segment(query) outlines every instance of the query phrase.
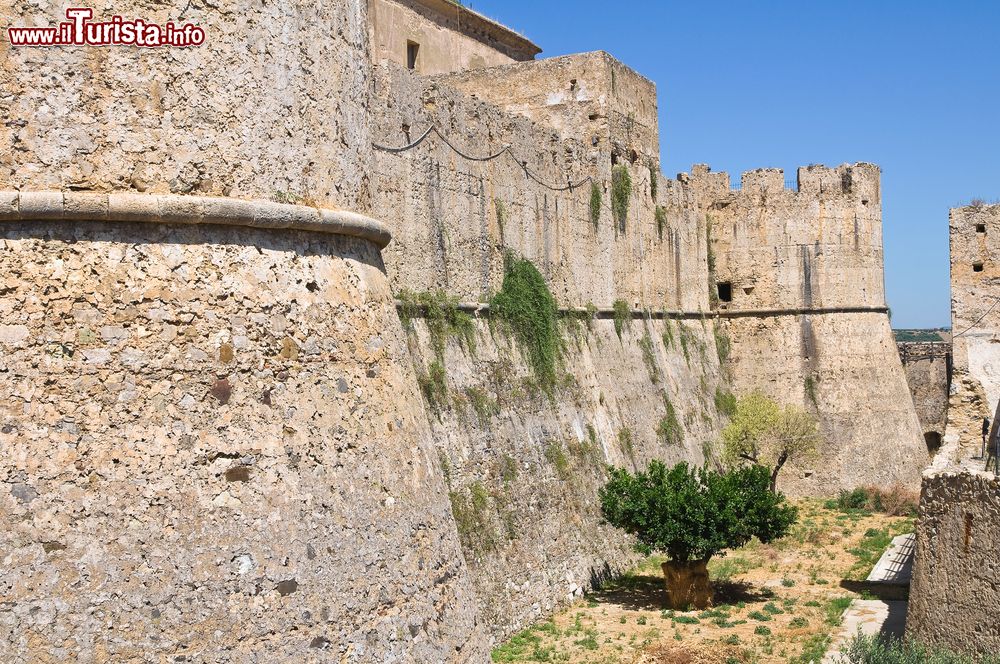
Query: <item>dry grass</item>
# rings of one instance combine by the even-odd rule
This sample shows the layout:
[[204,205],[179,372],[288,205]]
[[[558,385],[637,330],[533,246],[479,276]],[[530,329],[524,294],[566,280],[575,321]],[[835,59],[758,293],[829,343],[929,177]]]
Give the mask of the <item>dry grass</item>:
[[886,537],[912,530],[912,519],[855,509],[846,512],[818,501],[799,501],[800,519],[788,536],[768,546],[756,542],[709,563],[716,591],[715,606],[708,611],[674,612],[663,608],[663,580],[658,567],[663,558],[651,557],[636,569],[545,622],[524,631],[493,651],[495,662],[565,662],[572,664],[777,664],[815,657],[837,630],[845,605],[866,588],[854,579],[867,577],[875,551]]

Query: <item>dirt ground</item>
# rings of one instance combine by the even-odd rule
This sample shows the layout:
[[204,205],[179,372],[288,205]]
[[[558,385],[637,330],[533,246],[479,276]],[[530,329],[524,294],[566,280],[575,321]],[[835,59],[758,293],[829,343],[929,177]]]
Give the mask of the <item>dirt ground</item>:
[[863,581],[895,535],[913,531],[913,519],[855,510],[842,511],[820,501],[795,501],[800,510],[798,522],[788,536],[767,546],[757,542],[712,560],[709,565],[715,591],[714,607],[706,611],[675,612],[664,609],[663,579],[658,566],[664,558],[651,558],[621,579],[593,593],[547,621],[535,625],[493,650],[493,662],[567,662],[571,664],[728,664],[820,661],[840,623],[842,612],[854,597],[868,596]]

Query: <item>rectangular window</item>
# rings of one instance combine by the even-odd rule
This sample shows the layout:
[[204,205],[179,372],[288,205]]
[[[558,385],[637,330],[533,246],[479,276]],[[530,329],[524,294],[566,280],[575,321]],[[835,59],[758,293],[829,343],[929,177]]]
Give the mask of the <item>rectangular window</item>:
[[975,263],[974,262],[973,267],[974,272],[982,272],[984,268],[984,267],[983,263]]
[[979,233],[985,234],[986,232],[986,225],[984,224],[977,224],[976,227],[976,232]]
[[413,70],[417,69],[420,44],[408,40],[407,45],[407,65],[408,69]]
[[724,302],[732,302],[732,284],[729,282],[721,282],[717,284],[719,301]]

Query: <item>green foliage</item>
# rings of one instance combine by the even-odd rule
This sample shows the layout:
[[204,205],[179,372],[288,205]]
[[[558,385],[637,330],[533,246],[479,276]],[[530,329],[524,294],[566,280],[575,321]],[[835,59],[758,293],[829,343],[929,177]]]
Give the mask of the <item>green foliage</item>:
[[491,312],[514,337],[525,354],[540,386],[547,391],[554,387],[556,375],[556,363],[561,342],[558,331],[557,322],[558,309],[555,301],[542,275],[529,260],[508,255],[505,260],[506,266],[505,275],[501,290],[490,301]]
[[804,387],[805,395],[814,407],[818,407],[818,403],[816,391],[816,385],[817,379],[811,375],[805,378],[804,383]]
[[717,412],[728,418],[732,418],[736,414],[737,406],[737,400],[734,394],[728,390],[724,390],[718,386],[715,391],[715,396],[714,400]]
[[778,473],[787,461],[813,458],[822,439],[815,418],[804,410],[790,405],[782,408],[774,401],[759,391],[755,391],[737,400],[735,414],[722,433],[724,460],[731,465],[747,462],[766,465],[772,469],[772,481],[775,481]]
[[413,331],[413,319],[423,312],[435,357],[443,364],[446,345],[450,339],[456,339],[462,349],[474,354],[476,349],[476,331],[473,316],[458,309],[459,298],[451,297],[444,291],[425,291],[417,293],[405,289],[398,294],[398,298],[401,302],[400,313],[401,322],[407,331]]
[[652,200],[655,202],[657,198],[659,170],[653,163],[649,164],[650,184],[650,191]]
[[675,561],[706,560],[725,550],[744,546],[755,536],[765,544],[785,535],[796,519],[797,509],[786,504],[783,496],[770,491],[767,469],[759,467],[741,468],[724,473],[690,467],[683,462],[669,469],[661,461],[653,460],[645,472],[638,472],[634,475],[623,469],[611,468],[609,481],[600,491],[602,511],[609,523],[637,537],[640,549],[646,552],[661,551]]
[[612,168],[612,190],[611,195],[612,201],[611,205],[614,217],[620,231],[624,232],[626,228],[626,224],[632,190],[632,181],[628,169],[625,165],[619,165]]
[[614,325],[617,336],[621,339],[625,326],[631,323],[631,307],[625,300],[619,299],[613,303],[613,313]]
[[758,625],[754,630],[754,635],[768,636],[772,634],[771,629],[764,625]]
[[591,192],[589,204],[590,219],[596,231],[599,224],[601,208],[602,206],[602,191],[596,182],[591,184]]
[[656,432],[659,439],[667,445],[679,445],[683,442],[684,432],[679,421],[674,407],[668,397],[664,396],[664,402],[666,410],[665,415],[658,421]]
[[856,488],[850,491],[842,490],[836,499],[825,501],[825,509],[838,510],[850,514],[878,512],[896,516],[916,516],[919,497],[917,492],[900,485],[885,487],[868,486]]
[[495,197],[494,202],[497,222],[502,236],[504,232],[506,224],[508,220],[508,212],[504,203],[501,199]]
[[917,642],[900,640],[879,635],[868,635],[858,634],[848,645],[844,654],[846,664],[1000,664],[1000,656],[989,654],[975,656],[954,652],[944,649],[934,649],[928,648]]
[[488,422],[491,417],[499,413],[499,406],[496,400],[492,399],[484,389],[474,386],[466,389],[465,391],[471,405],[480,423],[484,424]]
[[625,426],[624,428],[620,429],[617,436],[620,447],[627,456],[634,461],[634,446],[633,435],[631,429]]
[[663,233],[667,225],[667,216],[665,208],[662,206],[656,206],[654,214],[657,229],[658,237],[661,241],[663,238]]
[[728,336],[718,323],[714,327],[714,334],[717,354],[720,364],[725,364],[729,357],[731,352],[731,342]]
[[453,491],[449,493],[450,501],[460,540],[465,549],[476,552],[483,552],[493,549],[497,543],[497,535],[490,521],[489,494],[485,487],[479,482],[474,482],[467,491]]
[[565,480],[569,478],[569,460],[563,449],[562,444],[558,441],[551,441],[544,447],[544,455],[549,462],[554,467],[559,478]]
[[417,381],[422,393],[433,411],[437,413],[447,404],[448,391],[445,366],[439,361],[434,361],[428,367],[427,372],[418,372]]
[[652,339],[647,328],[639,341],[639,345],[642,353],[642,357],[651,381],[654,384],[659,384],[660,378],[655,356]]
[[827,634],[815,634],[806,641],[802,652],[798,657],[791,661],[795,664],[814,664],[822,661],[831,641],[831,637]]
[[663,345],[668,349],[672,349],[675,343],[672,325],[670,319],[664,317],[664,331],[662,337]]
[[851,597],[841,597],[828,600],[823,608],[825,616],[825,624],[832,626],[839,626],[842,622],[843,614],[853,601]]
[[686,364],[690,367],[690,351],[689,347],[694,343],[694,336],[683,322],[684,321],[678,321],[679,341]]
[[745,558],[733,556],[724,558],[720,560],[712,562],[709,567],[709,571],[712,579],[716,581],[727,581],[731,580],[733,576],[744,574],[753,569],[755,565]]

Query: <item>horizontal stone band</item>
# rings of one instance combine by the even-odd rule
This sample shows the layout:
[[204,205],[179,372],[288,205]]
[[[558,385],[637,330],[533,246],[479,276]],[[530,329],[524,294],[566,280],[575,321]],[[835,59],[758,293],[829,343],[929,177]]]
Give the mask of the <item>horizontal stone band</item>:
[[382,249],[391,242],[391,232],[382,222],[354,212],[278,203],[260,200],[243,200],[221,197],[120,193],[87,193],[52,191],[0,191],[0,222],[20,220],[110,221],[197,225],[220,225],[256,228],[302,230],[361,238],[372,242]]

